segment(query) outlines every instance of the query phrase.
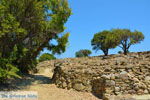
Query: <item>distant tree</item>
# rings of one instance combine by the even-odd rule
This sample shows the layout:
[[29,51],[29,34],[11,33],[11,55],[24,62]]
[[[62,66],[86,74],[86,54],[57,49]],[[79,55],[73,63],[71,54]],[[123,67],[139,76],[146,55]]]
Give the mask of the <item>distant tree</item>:
[[75,53],[76,57],[85,57],[89,56],[92,52],[90,50],[84,49],[85,50],[81,50]]
[[57,58],[53,55],[48,53],[45,53],[41,55],[38,60],[39,60],[39,62],[50,60],[56,59]]
[[115,48],[118,44],[118,40],[116,36],[117,35],[115,35],[110,31],[106,30],[95,34],[92,40],[91,41],[91,45],[93,46],[93,50],[99,51],[97,50],[102,50],[106,57],[108,55],[109,49],[111,49]]
[[118,51],[118,54],[122,54],[122,51]]
[[113,29],[112,32],[119,38],[117,38],[119,41],[119,45],[120,43],[119,47],[122,48],[123,51],[125,55],[129,52],[129,49],[131,46],[132,45],[139,43],[144,40],[144,36],[143,33],[136,30],[133,32],[132,32],[128,29]]

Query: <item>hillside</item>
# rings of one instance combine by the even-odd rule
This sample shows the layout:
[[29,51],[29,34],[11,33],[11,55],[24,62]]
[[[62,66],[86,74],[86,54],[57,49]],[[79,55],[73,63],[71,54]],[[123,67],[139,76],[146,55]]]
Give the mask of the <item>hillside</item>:
[[138,100],[149,100],[150,98],[150,52],[141,52],[139,53],[131,53],[127,55],[117,54],[119,55],[111,55],[107,57],[101,56],[96,57],[74,58],[61,59],[42,62],[37,65],[38,73],[34,74],[26,75],[21,79],[17,79],[12,85],[14,87],[10,87],[9,90],[28,91],[37,91],[38,93],[38,100],[99,100],[103,99],[116,100],[131,100],[129,99]]
[[92,93],[99,98],[108,98],[112,96],[113,95],[126,95],[130,94],[135,95],[139,95],[150,94],[150,52],[141,52],[137,53],[131,53],[127,55],[120,54],[116,55],[111,55],[106,57],[102,56],[96,57],[76,58],[66,59],[55,61],[54,68],[55,66],[53,78],[53,81],[58,87],[66,89],[73,89],[79,91],[86,92],[90,92]]

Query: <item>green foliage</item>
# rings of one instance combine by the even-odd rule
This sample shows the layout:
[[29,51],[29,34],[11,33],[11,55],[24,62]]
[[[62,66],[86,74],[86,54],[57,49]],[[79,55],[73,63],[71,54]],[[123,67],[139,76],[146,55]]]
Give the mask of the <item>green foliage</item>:
[[133,32],[128,29],[113,29],[109,31],[106,31],[108,30],[100,32],[95,34],[91,42],[92,46],[93,46],[93,50],[97,50],[95,51],[102,50],[106,56],[107,54],[108,56],[108,50],[116,47],[117,46],[121,47],[125,55],[126,54],[129,52],[129,49],[131,46],[132,45],[139,43],[144,40],[144,34],[143,36],[142,32],[136,31]]
[[66,51],[66,48],[68,43],[68,39],[70,35],[70,33],[67,33],[61,36],[62,37],[57,37],[56,42],[57,40],[57,45],[51,44],[49,44],[47,49],[51,50],[53,54],[60,54]]
[[115,48],[118,44],[118,40],[115,34],[114,34],[110,31],[106,30],[95,34],[92,40],[91,41],[91,45],[93,46],[93,50],[99,51],[97,50],[102,50],[106,57],[108,54],[109,49]]
[[90,50],[84,49],[85,50],[81,50],[75,53],[75,56],[78,57],[88,57],[92,52]]
[[39,60],[39,62],[50,60],[56,59],[56,57],[54,57],[54,55],[47,53],[45,53],[41,55],[38,60]]
[[18,77],[19,78],[20,77],[17,73],[19,70],[13,65],[12,65],[10,61],[12,61],[10,59],[6,59],[0,58],[0,83],[6,83],[7,81],[7,79]]
[[122,51],[118,51],[118,54],[122,54]]
[[121,47],[124,52],[124,54],[127,54],[129,51],[129,49],[131,46],[132,45],[139,43],[144,40],[144,36],[143,33],[136,30],[133,32],[128,29],[113,29],[112,32],[119,38],[117,38],[119,41],[119,45],[120,43],[119,47]]
[[[69,8],[68,1],[66,0],[0,0],[0,53],[0,58],[9,59],[13,60],[9,64],[16,66],[22,72],[27,72],[32,69],[35,68],[36,62],[37,64],[36,59],[40,52],[45,48],[47,48],[54,53],[56,53],[60,54],[64,52],[65,52],[68,40],[69,34],[69,33],[61,35],[60,35],[65,29],[64,25],[71,14],[71,9]],[[57,41],[57,45],[52,44],[51,41],[53,39]]]

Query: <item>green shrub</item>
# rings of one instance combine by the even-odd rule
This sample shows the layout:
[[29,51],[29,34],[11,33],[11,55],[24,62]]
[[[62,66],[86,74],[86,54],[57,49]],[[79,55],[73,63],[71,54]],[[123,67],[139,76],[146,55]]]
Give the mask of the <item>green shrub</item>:
[[92,52],[90,50],[84,49],[85,50],[81,50],[75,53],[75,56],[78,57],[88,57]]
[[122,54],[123,52],[122,51],[118,51],[118,54]]
[[44,54],[40,56],[38,60],[39,60],[39,62],[50,60],[56,59],[56,57],[54,57],[54,55],[48,53],[44,53]]
[[8,79],[14,78],[17,77],[19,78],[20,76],[16,73],[20,70],[16,69],[18,68],[16,67],[13,65],[12,65],[10,60],[8,59],[6,59],[0,58],[0,83],[6,83]]

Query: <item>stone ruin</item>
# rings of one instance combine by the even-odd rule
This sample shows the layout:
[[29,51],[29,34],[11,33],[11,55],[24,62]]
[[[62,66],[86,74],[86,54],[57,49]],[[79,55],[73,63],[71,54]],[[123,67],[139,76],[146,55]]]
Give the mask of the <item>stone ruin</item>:
[[83,92],[90,92],[94,94],[96,96],[103,99],[107,99],[111,96],[114,95],[123,95],[130,94],[135,95],[133,94],[139,95],[150,94],[150,52],[140,52],[138,53],[131,53],[127,55],[120,54],[116,55],[112,55],[105,57],[104,56],[94,57],[76,58],[64,59],[55,61],[54,66],[54,73],[52,78],[53,82],[58,86],[56,87],[67,89],[72,89]]

